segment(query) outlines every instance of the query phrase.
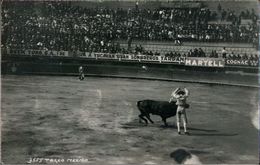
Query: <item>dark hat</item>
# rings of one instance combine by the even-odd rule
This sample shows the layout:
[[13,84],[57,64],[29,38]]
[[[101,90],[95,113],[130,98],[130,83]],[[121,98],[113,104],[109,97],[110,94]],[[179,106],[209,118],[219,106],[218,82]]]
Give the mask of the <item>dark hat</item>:
[[186,91],[180,90],[176,93],[179,94],[183,94],[184,96],[185,92]]

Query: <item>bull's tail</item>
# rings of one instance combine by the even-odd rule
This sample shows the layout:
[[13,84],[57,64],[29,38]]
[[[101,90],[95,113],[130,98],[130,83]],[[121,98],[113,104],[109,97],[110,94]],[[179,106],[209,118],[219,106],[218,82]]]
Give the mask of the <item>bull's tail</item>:
[[137,103],[137,107],[139,108],[139,111],[141,106],[142,101],[138,101]]
[[139,119],[139,123],[141,123],[143,119],[143,122],[144,120],[147,125],[148,123],[147,119],[152,123],[154,123],[151,119],[149,115],[150,111],[149,113],[149,106],[147,102],[149,100],[141,100],[143,101],[138,101],[137,104],[137,106],[140,112]]
[[138,101],[137,104],[138,109],[140,112],[139,116],[138,114],[139,118],[139,123],[142,123],[143,120],[146,124],[147,126],[148,122],[147,119],[145,117],[145,111],[142,106],[142,101]]
[[149,105],[147,104],[147,100],[141,100],[143,101],[138,101],[137,104],[137,106],[139,110],[142,115],[146,115],[149,114]]
[[144,102],[143,101],[139,101],[138,100],[137,105],[138,108],[141,113],[145,113],[144,104]]

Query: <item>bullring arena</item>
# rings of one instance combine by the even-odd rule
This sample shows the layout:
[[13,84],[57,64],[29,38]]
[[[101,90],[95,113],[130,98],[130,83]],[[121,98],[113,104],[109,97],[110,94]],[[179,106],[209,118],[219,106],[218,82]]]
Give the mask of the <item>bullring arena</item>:
[[[231,86],[223,86],[203,84],[144,80],[133,80],[117,78],[105,78],[87,77],[85,81],[79,81],[77,77],[35,76],[3,76],[2,81],[2,118],[3,122],[2,131],[2,154],[4,162],[12,163],[27,162],[31,158],[83,158],[88,159],[88,163],[123,164],[174,164],[174,160],[170,157],[170,153],[179,148],[184,148],[199,157],[200,161],[205,164],[209,163],[222,164],[241,163],[245,164],[258,162],[258,137],[257,130],[253,124],[257,109],[258,90],[254,88]],[[136,101],[144,99],[168,100],[172,89],[179,86],[185,86],[192,92],[189,98],[191,106],[188,112],[190,136],[178,135],[175,122],[175,117],[168,119],[169,127],[164,129],[161,119],[156,116],[151,116],[155,123],[146,126],[138,121],[139,112],[136,106]]]
[[[259,53],[253,42],[246,37],[234,40],[208,34],[211,38],[182,39],[181,44],[173,42],[170,37],[151,39],[141,35],[133,37],[132,47],[123,34],[118,34],[118,38],[110,41],[116,41],[125,52],[111,50],[103,45],[95,45],[96,40],[88,33],[76,31],[71,32],[69,41],[79,42],[76,38],[80,34],[89,35],[86,40],[91,40],[94,45],[87,47],[87,43],[83,43],[77,50],[71,50],[71,42],[65,43],[60,42],[62,46],[57,45],[59,37],[63,38],[63,32],[56,32],[53,27],[63,27],[62,23],[54,21],[60,19],[61,15],[69,20],[70,14],[79,15],[83,12],[86,18],[96,6],[110,8],[124,16],[124,10],[117,11],[109,2],[83,2],[63,5],[55,2],[11,2],[4,4],[4,30],[2,50],[1,99],[1,118],[2,122],[1,133],[1,161],[5,164],[138,164],[146,165],[159,164],[259,164],[259,118],[258,106],[259,96],[258,70],[259,64]],[[160,117],[151,114],[154,124],[139,123],[139,111],[136,104],[139,100],[149,99],[161,101],[168,101],[173,90],[178,87],[187,88],[190,92],[188,99],[190,106],[187,111],[189,135],[178,135],[175,116],[167,119],[169,126],[165,127]],[[143,19],[159,21],[164,18],[151,18],[145,15],[146,11],[141,10],[146,6],[151,8],[159,4],[141,1],[137,2],[117,2],[124,9],[129,7],[133,9],[133,14],[140,9]],[[35,33],[36,37],[29,38],[19,34],[19,27],[13,28],[15,21],[8,23],[19,11],[22,19],[26,20],[22,30],[25,34]],[[199,5],[207,6],[211,11],[219,11],[218,2],[205,1],[198,3],[190,0],[186,7],[201,9]],[[225,28],[229,29],[230,22],[236,21],[236,17],[224,18],[217,12],[217,17],[202,21],[214,21],[220,24],[227,24]],[[41,26],[51,26],[47,39],[54,42],[48,45],[46,40],[40,41],[42,31]],[[240,28],[255,20],[245,14],[242,19]],[[83,65],[85,76],[85,80],[78,80],[78,67]],[[233,2],[222,3],[222,9],[231,12]],[[39,15],[37,26],[33,26],[35,22],[25,14],[34,13],[33,17]],[[236,4],[237,15],[243,11],[244,1]],[[32,45],[19,45],[19,40],[24,37]],[[91,10],[82,11],[76,6],[87,7],[89,3]],[[247,8],[255,7],[254,2],[250,1]],[[183,13],[182,4],[176,4],[181,6],[176,12]],[[165,4],[161,2],[160,10],[165,11]],[[26,5],[34,6],[36,10],[32,11]],[[57,33],[62,33],[55,39],[51,38]],[[49,17],[53,19],[53,23],[47,22]],[[92,23],[100,23],[96,17]],[[101,27],[97,26],[97,31],[103,31]],[[246,30],[245,35],[253,33]],[[30,32],[25,28],[34,29]],[[63,10],[68,14],[62,15]],[[54,9],[59,9],[57,14]],[[179,22],[181,20],[170,20]],[[175,156],[176,151],[180,152]],[[9,25],[12,30],[8,30]]]

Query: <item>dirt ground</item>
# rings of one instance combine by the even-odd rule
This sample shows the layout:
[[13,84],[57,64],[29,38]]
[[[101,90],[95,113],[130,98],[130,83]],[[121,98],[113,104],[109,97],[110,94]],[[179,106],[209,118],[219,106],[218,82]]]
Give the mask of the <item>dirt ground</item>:
[[[258,164],[258,131],[253,124],[258,118],[254,115],[258,108],[258,90],[254,88],[248,88],[171,82],[140,80],[101,78],[95,78],[87,77],[83,82],[74,77],[38,76],[2,76],[2,100],[1,104],[2,114],[2,161],[6,164],[19,164],[28,162],[34,158],[57,158],[57,160],[84,159],[87,163],[100,164],[177,164],[169,155],[176,149],[183,148],[198,156],[202,164]],[[178,86],[187,87],[191,94],[188,101],[191,106],[187,112],[189,123],[190,136],[177,134],[175,117],[168,119],[169,127],[164,129],[161,119],[155,115],[150,117],[156,122],[147,126],[138,122],[138,110],[136,106],[136,102],[143,99],[168,100],[172,90]]]

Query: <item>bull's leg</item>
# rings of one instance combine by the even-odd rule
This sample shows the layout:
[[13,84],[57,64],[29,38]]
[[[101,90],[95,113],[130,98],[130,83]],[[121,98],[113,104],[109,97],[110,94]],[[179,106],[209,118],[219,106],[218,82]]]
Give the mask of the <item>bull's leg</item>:
[[140,124],[143,119],[147,125],[148,123],[149,122],[145,119],[143,114],[140,114],[139,117],[139,122]]
[[146,116],[148,120],[152,123],[154,123],[151,119],[149,114],[144,115]]
[[168,125],[166,121],[166,118],[164,117],[162,117],[162,121],[164,122],[165,127],[169,126]]

